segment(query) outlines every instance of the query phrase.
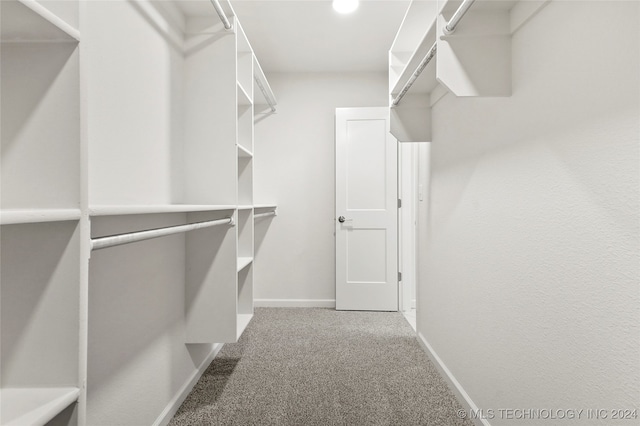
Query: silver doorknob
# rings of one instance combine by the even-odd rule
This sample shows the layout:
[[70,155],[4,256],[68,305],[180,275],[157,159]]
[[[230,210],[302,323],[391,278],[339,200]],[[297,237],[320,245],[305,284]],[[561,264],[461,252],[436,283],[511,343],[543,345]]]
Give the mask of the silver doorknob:
[[345,218],[344,216],[339,216],[338,220],[340,223],[344,223],[346,219]]

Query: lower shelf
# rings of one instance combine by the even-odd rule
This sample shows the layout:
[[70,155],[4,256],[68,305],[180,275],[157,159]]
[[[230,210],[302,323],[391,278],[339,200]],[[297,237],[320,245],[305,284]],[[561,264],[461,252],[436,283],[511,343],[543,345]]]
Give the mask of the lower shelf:
[[252,257],[238,257],[237,266],[237,268],[238,272],[242,270],[254,261]]
[[59,388],[5,388],[1,390],[1,408],[2,416],[0,419],[0,424],[4,426],[19,425],[31,425],[35,426],[44,425],[76,401],[79,395],[79,389],[71,387],[63,387]]
[[253,314],[238,314],[237,317],[237,334],[238,338],[240,337],[250,322],[253,316]]

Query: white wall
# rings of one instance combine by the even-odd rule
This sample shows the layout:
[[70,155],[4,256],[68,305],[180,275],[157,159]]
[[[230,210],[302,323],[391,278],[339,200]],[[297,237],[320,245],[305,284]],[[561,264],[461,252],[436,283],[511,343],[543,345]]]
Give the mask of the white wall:
[[[479,408],[496,410],[506,408],[591,409],[637,408],[640,400],[639,185],[639,2],[553,1],[513,36],[513,97],[501,99],[465,99],[447,95],[433,109],[434,130],[431,151],[431,208],[427,223],[426,253],[422,253],[418,308],[418,330]],[[497,413],[491,424],[510,424]],[[580,425],[599,423],[581,420]]]
[[326,74],[314,73],[275,73],[266,75],[278,100],[277,114],[267,117],[255,125],[254,184],[256,202],[278,202],[278,216],[272,220],[256,222],[255,296],[259,304],[300,304],[302,300],[309,300],[311,305],[333,306],[335,302],[334,214],[335,204],[335,175],[334,122],[335,108],[348,107],[384,106],[388,104],[387,94],[387,77],[385,73]]

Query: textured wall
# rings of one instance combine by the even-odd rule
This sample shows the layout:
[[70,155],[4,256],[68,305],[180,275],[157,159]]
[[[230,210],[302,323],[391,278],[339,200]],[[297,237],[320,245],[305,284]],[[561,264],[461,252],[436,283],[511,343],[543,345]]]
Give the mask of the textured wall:
[[335,243],[334,238],[335,180],[334,115],[337,107],[387,106],[387,78],[385,73],[320,73],[316,74],[294,73],[272,73],[267,76],[279,103],[277,113],[255,124],[254,195],[256,202],[277,202],[279,216],[273,220],[256,222],[255,228],[257,253],[254,274],[256,299],[305,299],[331,301],[335,299]]
[[[553,1],[513,36],[513,96],[509,98],[465,99],[447,95],[433,109],[434,130],[431,151],[431,208],[426,224],[426,252],[422,253],[418,313],[418,329],[480,409],[517,408],[595,409],[632,408],[640,402],[639,185],[639,2],[579,1]],[[507,420],[496,418],[490,424],[508,424]]]

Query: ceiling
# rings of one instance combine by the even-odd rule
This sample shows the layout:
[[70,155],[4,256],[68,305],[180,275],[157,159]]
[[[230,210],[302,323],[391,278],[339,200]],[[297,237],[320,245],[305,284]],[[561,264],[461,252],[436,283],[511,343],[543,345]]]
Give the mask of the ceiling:
[[361,0],[359,8],[351,14],[341,15],[333,11],[330,0],[231,0],[232,5],[262,67],[265,72],[345,72],[374,71],[385,72],[388,68],[388,52],[409,4],[409,0]]

